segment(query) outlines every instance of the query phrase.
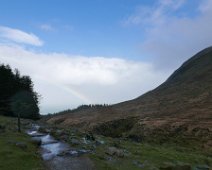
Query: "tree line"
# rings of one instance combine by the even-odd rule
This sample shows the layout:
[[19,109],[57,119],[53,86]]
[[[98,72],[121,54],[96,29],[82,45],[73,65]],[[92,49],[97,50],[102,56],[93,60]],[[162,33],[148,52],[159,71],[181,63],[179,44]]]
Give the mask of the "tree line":
[[51,114],[51,113],[48,114],[49,116],[54,115],[60,115],[70,113],[72,113],[84,110],[93,108],[98,109],[107,107],[111,106],[108,104],[91,104],[87,105],[81,105],[74,109],[69,109],[65,110],[55,113]]
[[19,116],[23,118],[37,119],[40,117],[39,110],[39,95],[33,89],[33,83],[30,77],[28,76],[21,76],[19,71],[16,69],[13,71],[9,65],[0,64],[0,115],[9,116]]

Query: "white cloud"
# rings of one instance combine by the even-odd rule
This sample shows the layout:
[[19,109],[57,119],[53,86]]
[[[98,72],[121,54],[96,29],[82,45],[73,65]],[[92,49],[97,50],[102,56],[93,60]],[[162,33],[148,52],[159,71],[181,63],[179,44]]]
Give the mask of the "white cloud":
[[176,69],[180,64],[193,55],[197,52],[207,47],[212,45],[212,36],[211,32],[212,28],[212,0],[203,0],[199,1],[199,5],[193,9],[196,14],[197,15],[185,14],[180,15],[182,11],[175,11],[181,9],[186,1],[168,0],[160,0],[155,6],[151,7],[141,7],[125,21],[125,24],[130,25],[136,25],[142,27],[142,34],[145,30],[145,40],[141,42],[141,50],[142,54],[146,54],[150,56],[151,62],[161,69]]
[[48,24],[42,24],[41,26],[40,24],[40,29],[45,31],[50,32],[55,30],[52,25]]
[[183,6],[187,0],[160,0],[159,2],[159,6],[163,8],[167,8],[167,7],[173,10],[176,10]]
[[154,24],[161,24],[165,22],[164,20],[166,19],[167,15],[178,10],[179,9],[185,4],[186,0],[158,0],[156,4],[151,6],[138,6],[135,11],[134,14],[130,15],[127,19],[126,18],[123,22],[124,25],[132,25],[130,24],[140,25],[140,24],[144,27],[148,27],[153,25]]
[[150,63],[138,62],[116,58],[94,57],[78,56],[56,53],[39,53],[30,51],[19,47],[0,45],[0,61],[9,64],[14,68],[18,68],[22,74],[30,75],[34,82],[36,90],[43,96],[41,103],[41,111],[44,112],[61,110],[85,103],[115,103],[134,98],[162,83],[167,77],[169,73],[164,73],[156,71]]
[[27,44],[37,46],[41,46],[43,45],[43,41],[39,39],[40,38],[35,35],[34,34],[25,32],[21,30],[7,27],[3,26],[0,26],[0,36],[1,40],[2,38],[13,42]]

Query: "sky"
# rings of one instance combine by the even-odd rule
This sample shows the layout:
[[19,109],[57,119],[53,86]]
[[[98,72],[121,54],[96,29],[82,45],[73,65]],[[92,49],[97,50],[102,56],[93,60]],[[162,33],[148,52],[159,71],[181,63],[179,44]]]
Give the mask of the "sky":
[[18,68],[23,75],[29,75],[33,80],[35,90],[41,95],[40,106],[41,114],[51,113],[75,107],[82,104],[112,104],[135,98],[155,88],[167,79],[169,75],[181,65],[186,60],[202,49],[212,45],[212,0],[94,0],[16,0],[0,0],[0,63],[9,64],[13,68]]

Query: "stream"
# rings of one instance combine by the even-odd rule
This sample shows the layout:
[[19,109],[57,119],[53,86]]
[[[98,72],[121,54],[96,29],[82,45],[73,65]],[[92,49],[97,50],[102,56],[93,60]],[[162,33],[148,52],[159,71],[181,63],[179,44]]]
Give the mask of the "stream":
[[40,153],[43,160],[48,170],[94,170],[93,165],[89,158],[82,156],[85,154],[91,152],[88,150],[71,148],[67,143],[60,141],[57,140],[49,134],[47,133],[40,133],[39,130],[40,127],[37,125],[33,125],[31,129],[27,131],[27,134],[31,136],[33,141],[34,140],[41,142],[40,149]]

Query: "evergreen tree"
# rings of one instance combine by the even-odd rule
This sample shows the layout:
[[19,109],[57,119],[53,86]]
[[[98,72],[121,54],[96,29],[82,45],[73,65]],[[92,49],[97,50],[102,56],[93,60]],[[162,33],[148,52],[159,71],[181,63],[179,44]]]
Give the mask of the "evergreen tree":
[[13,72],[9,65],[2,65],[4,64],[0,65],[0,115],[11,116],[19,116],[23,118],[38,119],[40,115],[39,114],[39,106],[38,108],[39,101],[39,97],[37,93],[33,91],[33,83],[30,77],[28,76],[21,76],[19,71],[16,68],[14,72]]

